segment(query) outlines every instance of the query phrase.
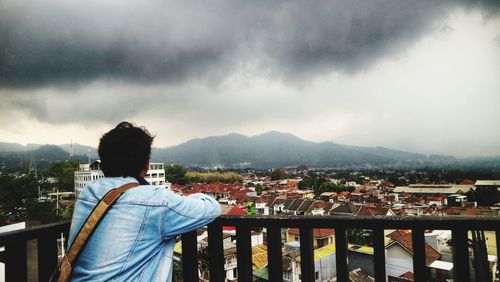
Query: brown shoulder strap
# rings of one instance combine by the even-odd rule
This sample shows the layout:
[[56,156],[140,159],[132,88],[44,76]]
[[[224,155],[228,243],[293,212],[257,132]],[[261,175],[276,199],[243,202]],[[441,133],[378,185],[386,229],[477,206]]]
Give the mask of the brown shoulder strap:
[[121,195],[127,190],[140,185],[137,183],[129,183],[112,190],[111,190],[100,200],[83,225],[76,237],[72,245],[63,260],[62,264],[68,263],[71,265],[85,245],[87,241],[95,230],[100,222],[104,216]]

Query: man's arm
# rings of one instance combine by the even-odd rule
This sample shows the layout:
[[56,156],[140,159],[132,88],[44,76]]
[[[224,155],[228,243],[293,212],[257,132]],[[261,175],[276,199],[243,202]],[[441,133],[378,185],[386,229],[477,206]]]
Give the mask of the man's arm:
[[168,239],[178,235],[198,228],[208,224],[221,214],[221,209],[219,203],[213,198],[207,195],[199,193],[191,195],[187,197],[172,193],[167,204],[164,208],[163,212],[161,225],[163,238]]

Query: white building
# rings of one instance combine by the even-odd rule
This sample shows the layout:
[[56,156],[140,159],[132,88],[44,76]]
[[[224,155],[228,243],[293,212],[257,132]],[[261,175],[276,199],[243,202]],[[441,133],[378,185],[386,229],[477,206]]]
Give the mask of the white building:
[[96,161],[91,164],[79,164],[79,170],[75,172],[74,177],[74,184],[75,196],[77,197],[84,187],[90,182],[98,179],[104,177],[103,173],[100,166],[100,161]]
[[[90,182],[98,179],[104,177],[104,175],[101,169],[100,159],[91,164],[80,164],[79,170],[75,172],[74,179],[74,184],[75,192],[76,198],[83,188]],[[172,184],[165,180],[165,171],[163,163],[150,163],[149,168],[145,177],[143,178],[152,185],[159,186],[170,189]]]

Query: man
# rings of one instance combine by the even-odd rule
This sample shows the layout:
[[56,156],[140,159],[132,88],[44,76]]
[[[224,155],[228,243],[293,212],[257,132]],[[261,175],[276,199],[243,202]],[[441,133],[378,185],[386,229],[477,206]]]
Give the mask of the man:
[[172,259],[175,237],[179,234],[196,229],[207,224],[220,215],[220,207],[217,201],[205,194],[195,194],[185,198],[164,188],[149,185],[143,178],[148,170],[151,147],[153,138],[146,129],[135,126],[127,122],[123,122],[102,136],[98,149],[102,168],[105,177],[92,182],[83,189],[76,202],[68,243],[72,244],[83,223],[101,198],[110,190],[132,182],[142,184],[126,191],[110,209],[87,243],[74,264],[71,281],[171,281],[172,273]]

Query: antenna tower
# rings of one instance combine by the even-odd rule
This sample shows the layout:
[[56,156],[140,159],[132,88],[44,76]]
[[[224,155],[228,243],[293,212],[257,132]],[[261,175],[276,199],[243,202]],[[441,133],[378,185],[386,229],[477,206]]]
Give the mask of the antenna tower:
[[33,154],[31,150],[29,154],[30,156],[29,174],[30,176],[33,172],[36,179],[38,177],[37,172],[36,162],[33,156]]
[[69,158],[71,161],[73,158],[74,153],[73,148],[73,144],[71,139],[70,143],[70,147]]

